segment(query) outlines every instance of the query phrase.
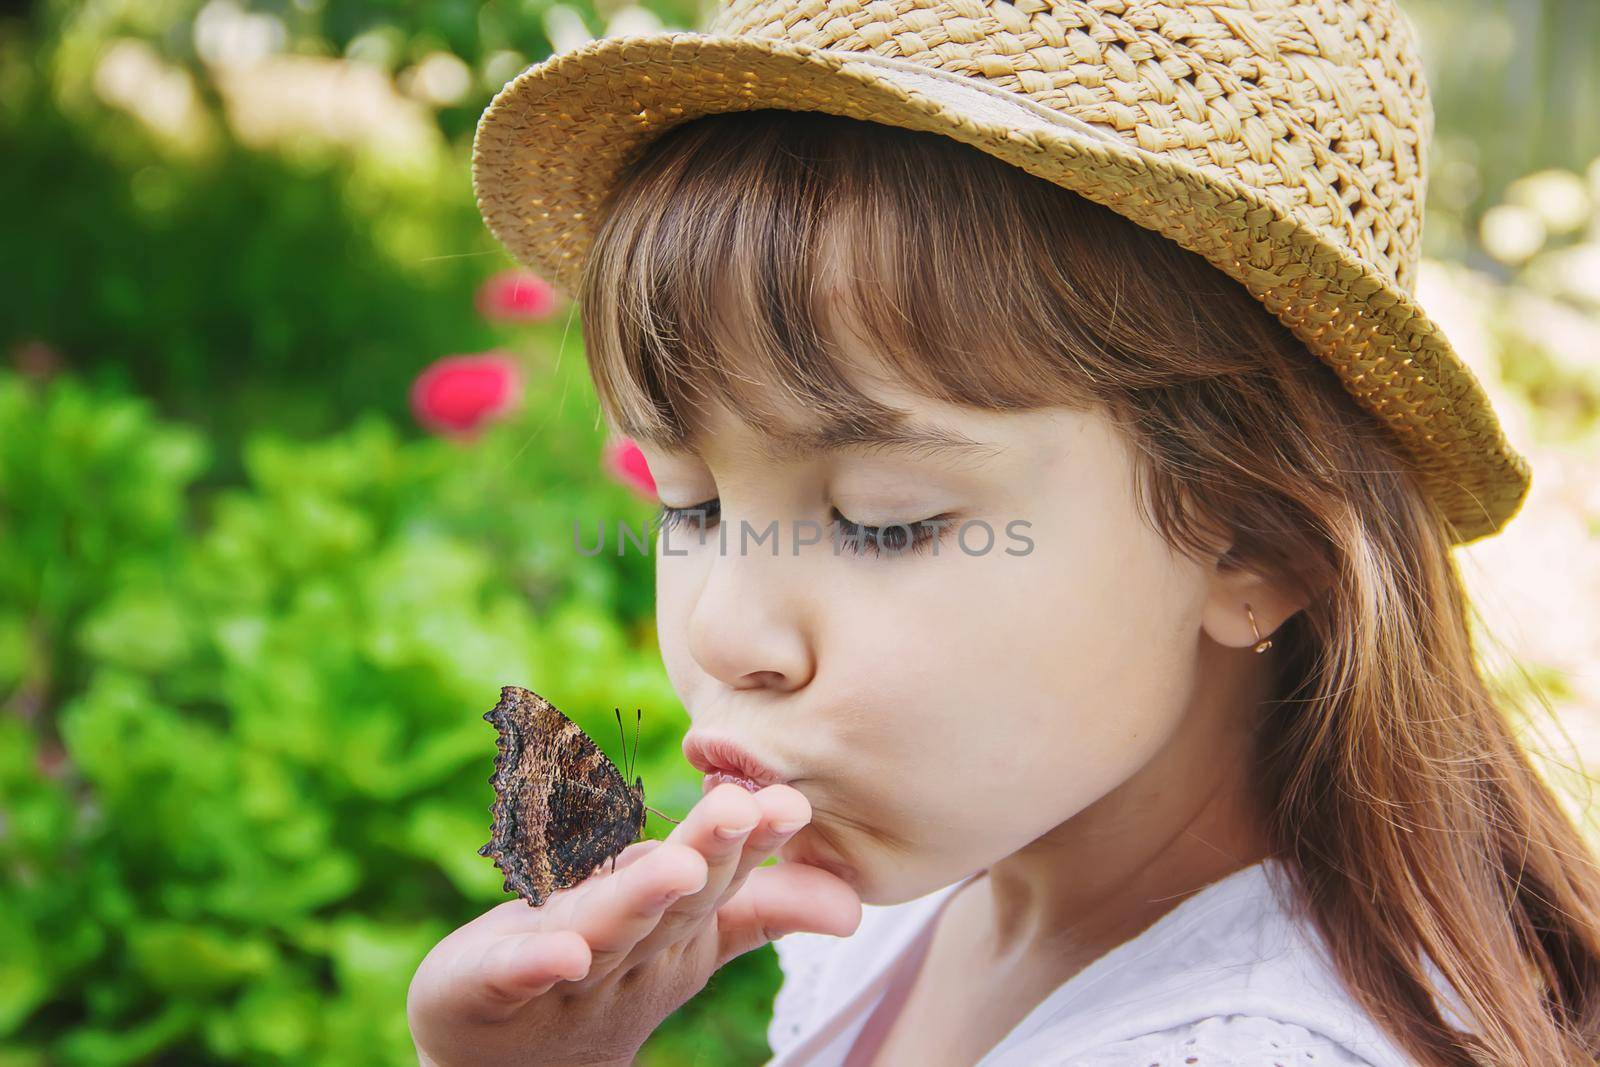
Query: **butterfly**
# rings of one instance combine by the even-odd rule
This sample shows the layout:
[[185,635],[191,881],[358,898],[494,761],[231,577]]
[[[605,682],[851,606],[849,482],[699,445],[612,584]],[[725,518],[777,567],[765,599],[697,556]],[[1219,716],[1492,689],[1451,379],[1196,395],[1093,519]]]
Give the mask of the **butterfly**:
[[[676,822],[645,804],[642,777],[629,786],[625,777],[580,727],[546,699],[523,687],[503,685],[498,704],[482,717],[497,728],[497,751],[491,783],[495,792],[490,840],[477,853],[490,858],[505,876],[503,888],[539,907],[552,892],[579,883],[610,859],[614,872],[616,855],[641,837],[647,811]],[[616,710],[619,733],[622,729],[620,709]],[[637,720],[634,756],[637,750]]]

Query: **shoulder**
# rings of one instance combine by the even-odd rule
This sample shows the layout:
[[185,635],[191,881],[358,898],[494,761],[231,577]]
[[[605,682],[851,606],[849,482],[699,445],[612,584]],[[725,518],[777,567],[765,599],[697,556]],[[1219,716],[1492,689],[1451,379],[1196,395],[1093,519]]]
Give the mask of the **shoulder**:
[[1212,1016],[1076,1053],[1071,1058],[1072,1067],[1127,1067],[1131,1064],[1153,1067],[1372,1067],[1371,1063],[1329,1037],[1300,1025],[1263,1015],[1231,1014]]

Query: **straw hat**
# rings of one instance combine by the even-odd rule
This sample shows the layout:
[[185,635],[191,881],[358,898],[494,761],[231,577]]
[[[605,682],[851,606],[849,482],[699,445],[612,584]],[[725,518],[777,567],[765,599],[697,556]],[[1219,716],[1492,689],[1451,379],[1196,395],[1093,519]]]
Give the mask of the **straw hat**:
[[520,261],[574,296],[602,204],[619,170],[667,128],[704,114],[764,108],[817,111],[946,135],[1097,202],[1193,251],[1241,283],[1338,375],[1359,403],[1395,429],[1422,469],[1429,493],[1457,527],[1461,544],[1498,531],[1520,506],[1531,482],[1527,462],[1509,445],[1478,381],[1412,296],[1420,252],[1426,152],[1434,118],[1410,23],[1388,0],[723,0],[704,33],[675,31],[601,38],[528,67],[501,89],[479,120],[474,146],[472,181],[489,231]]

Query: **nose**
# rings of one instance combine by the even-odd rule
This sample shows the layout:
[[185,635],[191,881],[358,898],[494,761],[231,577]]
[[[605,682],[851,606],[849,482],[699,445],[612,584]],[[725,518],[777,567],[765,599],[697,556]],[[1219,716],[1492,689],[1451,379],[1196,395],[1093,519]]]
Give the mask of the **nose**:
[[786,691],[803,687],[813,674],[812,649],[805,630],[802,570],[806,553],[796,557],[783,551],[771,556],[769,546],[742,552],[732,539],[726,551],[715,551],[687,623],[688,651],[706,673],[735,689],[773,688]]

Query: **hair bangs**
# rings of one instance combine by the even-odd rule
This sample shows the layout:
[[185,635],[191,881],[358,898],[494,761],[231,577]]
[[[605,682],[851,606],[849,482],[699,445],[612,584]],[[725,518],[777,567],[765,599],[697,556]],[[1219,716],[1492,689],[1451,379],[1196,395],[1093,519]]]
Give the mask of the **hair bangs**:
[[[682,124],[653,142],[618,184],[591,251],[580,294],[588,355],[601,403],[617,432],[664,447],[686,448],[705,404],[716,401],[771,438],[785,439],[784,407],[850,427],[894,425],[901,415],[862,389],[861,364],[846,357],[840,338],[847,329],[874,366],[915,393],[953,404],[1000,410],[1059,404],[1087,405],[1094,401],[1089,358],[1062,358],[1062,337],[1103,356],[1102,340],[1079,323],[1064,329],[1052,316],[1039,279],[1022,279],[993,265],[1039,258],[1026,247],[1029,219],[993,217],[993,211],[1020,215],[1023,198],[996,195],[981,178],[1039,181],[1011,167],[982,171],[938,159],[973,151],[949,139],[819,113],[758,111],[710,115]],[[925,181],[929,173],[968,176],[932,197]],[[972,211],[949,212],[952,193]]]

